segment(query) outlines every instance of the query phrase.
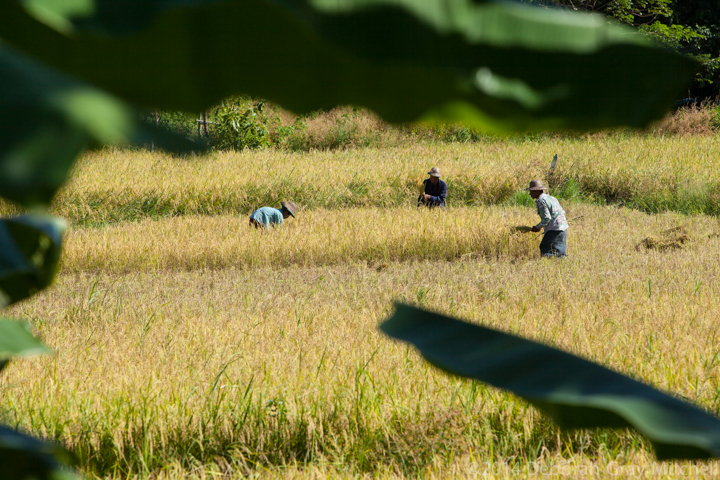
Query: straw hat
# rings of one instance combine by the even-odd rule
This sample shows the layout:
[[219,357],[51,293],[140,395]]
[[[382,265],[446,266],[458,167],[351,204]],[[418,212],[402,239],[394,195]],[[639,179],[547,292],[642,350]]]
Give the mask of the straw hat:
[[436,177],[441,177],[440,169],[438,167],[434,167],[428,172],[428,175]]
[[542,181],[540,180],[532,180],[531,182],[530,180],[529,188],[526,189],[526,191],[542,191],[547,190],[547,187],[543,185]]
[[295,212],[297,211],[297,207],[293,202],[285,201],[281,201],[281,206],[288,211],[293,218],[295,218]]

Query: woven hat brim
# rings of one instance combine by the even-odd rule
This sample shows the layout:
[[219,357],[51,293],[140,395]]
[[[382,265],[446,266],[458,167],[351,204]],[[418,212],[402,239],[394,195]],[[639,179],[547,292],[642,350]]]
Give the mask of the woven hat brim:
[[281,202],[281,206],[287,210],[293,218],[296,218],[293,209],[289,208],[287,203],[285,202]]

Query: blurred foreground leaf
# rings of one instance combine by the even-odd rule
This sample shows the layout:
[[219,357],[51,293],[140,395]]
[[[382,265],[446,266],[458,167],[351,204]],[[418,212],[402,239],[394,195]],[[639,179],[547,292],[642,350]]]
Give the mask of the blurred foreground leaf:
[[501,130],[551,129],[590,129],[620,125],[643,126],[662,116],[692,78],[695,62],[651,45],[645,38],[629,29],[610,24],[602,17],[504,2],[475,2],[468,0],[254,0],[233,1],[187,0],[180,2],[164,0],[127,1],[99,0],[27,0],[0,2],[0,37],[48,64],[90,82],[132,102],[163,109],[198,111],[231,95],[241,93],[271,100],[300,114],[344,104],[367,106],[392,123],[423,119],[462,122],[477,128]]
[[548,415],[563,428],[614,428],[633,427],[649,439],[659,459],[698,459],[720,457],[720,420],[696,407],[644,384],[574,355],[522,338],[398,303],[395,313],[379,327],[387,335],[413,344],[430,363],[449,373],[478,380],[511,392],[526,400]]
[[50,353],[53,351],[47,347],[30,333],[29,326],[26,322],[7,319],[0,319],[0,361],[4,361],[12,357],[36,355]]
[[58,218],[40,215],[25,215],[9,219],[0,219],[0,308],[11,304],[28,297],[49,285],[54,278],[61,252],[62,234],[65,227],[64,221]]
[[65,463],[72,463],[73,459],[67,451],[51,443],[38,440],[4,426],[0,426],[0,461],[1,479],[6,480],[79,480],[77,476],[60,466]]
[[186,150],[199,147],[180,137],[176,137],[140,122],[137,113],[122,102],[95,88],[45,67],[28,57],[0,44],[0,84],[4,87],[0,91],[0,195],[26,206],[43,205],[48,203],[56,191],[65,181],[76,156],[88,146],[116,143],[131,144],[147,144],[154,139],[159,148]]

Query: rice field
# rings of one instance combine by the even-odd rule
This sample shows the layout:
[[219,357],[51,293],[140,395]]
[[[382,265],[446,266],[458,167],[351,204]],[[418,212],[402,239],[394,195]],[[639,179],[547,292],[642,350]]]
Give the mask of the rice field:
[[[720,208],[720,164],[717,160],[720,144],[719,136],[674,137],[598,135],[582,138],[542,139],[535,141],[513,140],[478,143],[437,145],[426,143],[390,148],[372,148],[326,152],[292,153],[275,150],[213,153],[207,156],[176,159],[158,153],[109,149],[88,153],[79,160],[70,181],[56,197],[52,211],[77,225],[94,226],[153,218],[195,215],[244,215],[260,206],[277,204],[282,198],[290,198],[306,208],[335,210],[353,207],[402,207],[414,203],[426,173],[432,165],[440,168],[450,189],[449,204],[454,207],[485,205],[530,204],[529,196],[519,194],[531,178],[545,178],[553,155],[558,152],[559,160],[553,177],[548,179],[554,195],[567,200],[579,198],[599,205],[620,204],[650,213],[671,212],[717,214]],[[14,213],[13,206],[0,204],[1,214]]]
[[[376,326],[391,313],[393,301],[407,302],[554,345],[676,394],[720,416],[720,344],[717,316],[720,306],[720,225],[717,215],[679,213],[658,203],[656,214],[630,203],[643,195],[713,192],[718,180],[715,137],[684,139],[598,137],[557,144],[550,141],[373,149],[299,155],[264,151],[175,160],[157,153],[114,150],[91,153],[81,160],[71,183],[59,194],[53,208],[71,221],[56,285],[7,311],[8,316],[29,318],[39,336],[58,354],[13,362],[0,378],[0,419],[33,434],[58,441],[78,455],[80,471],[89,479],[380,478],[499,478],[514,475],[537,478],[663,478],[720,476],[720,462],[655,463],[648,443],[633,431],[560,431],[527,403],[488,386],[446,375],[424,362],[412,348],[385,338]],[[569,220],[568,258],[559,261],[538,259],[539,235],[514,231],[513,226],[535,224],[538,216],[520,191],[529,179],[542,176],[555,150],[560,153],[559,177],[578,181],[563,201]],[[298,217],[269,232],[247,228],[249,209],[287,197],[304,206]],[[451,186],[448,210],[419,210],[412,206],[425,170],[438,164]],[[660,249],[643,240],[671,231],[687,232],[678,248]],[[588,187],[593,182],[633,195],[611,201]],[[128,207],[159,199],[168,210]],[[475,185],[458,200],[451,185]],[[350,184],[369,189],[352,193]],[[712,204],[698,193],[698,204]]]
[[336,210],[308,210],[296,219],[288,219],[275,231],[249,229],[245,216],[189,216],[111,225],[104,228],[74,230],[69,233],[62,263],[62,270],[69,273],[95,272],[118,273],[134,271],[217,269],[232,268],[243,269],[265,267],[305,267],[359,263],[377,265],[400,261],[425,260],[453,260],[465,257],[497,258],[508,257],[528,259],[536,254],[537,246],[536,235],[521,234],[512,228],[529,219],[520,210],[486,207],[454,209],[450,211],[430,210],[407,207],[384,209],[375,208]]

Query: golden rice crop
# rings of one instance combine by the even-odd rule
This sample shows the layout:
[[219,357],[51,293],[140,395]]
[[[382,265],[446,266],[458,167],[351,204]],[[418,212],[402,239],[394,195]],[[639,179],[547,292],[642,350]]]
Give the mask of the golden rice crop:
[[[170,216],[197,215],[245,214],[262,205],[276,205],[280,199],[290,199],[309,208],[335,209],[352,206],[390,207],[413,204],[428,168],[439,165],[449,186],[448,203],[453,206],[501,203],[510,199],[533,178],[546,178],[552,155],[558,153],[560,159],[552,182],[561,197],[576,192],[600,202],[623,202],[650,212],[670,210],[713,214],[720,206],[720,166],[716,158],[720,140],[717,136],[695,137],[596,136],[577,139],[544,139],[536,141],[499,141],[463,144],[436,145],[424,143],[394,148],[371,148],[328,152],[290,153],[271,149],[253,152],[219,152],[200,157],[181,159],[151,152],[108,149],[86,154],[78,163],[71,181],[55,199],[53,211],[74,223],[94,224]],[[5,213],[13,211],[12,206],[4,205]]]
[[559,153],[557,172],[577,172],[578,176],[621,186],[641,180],[641,188],[654,189],[682,183],[703,182],[718,178],[720,166],[716,160],[720,137],[634,137],[599,136],[580,139],[544,139],[537,141],[516,141],[437,145],[422,143],[405,147],[376,149],[372,148],[328,152],[290,153],[271,149],[256,151],[212,153],[206,156],[177,159],[157,153],[111,149],[88,153],[79,162],[71,181],[56,201],[59,206],[71,196],[110,192],[118,196],[133,195],[149,197],[149,193],[161,193],[170,198],[189,196],[223,196],[235,191],[239,199],[249,195],[248,190],[274,189],[278,198],[296,185],[311,186],[321,192],[327,191],[330,200],[343,196],[349,185],[383,186],[381,190],[372,190],[381,197],[390,197],[394,186],[419,185],[431,165],[440,167],[446,180],[470,178],[479,186],[509,183],[515,188],[525,187],[531,177],[545,175],[554,154]]
[[213,217],[193,216],[115,225],[96,229],[71,229],[67,239],[62,264],[63,271],[101,271],[106,273],[171,269],[188,270],[203,268],[217,269],[231,267],[242,268],[328,265],[353,262],[367,262],[378,265],[386,262],[431,259],[453,260],[463,256],[528,258],[537,251],[537,235],[515,233],[511,226],[534,221],[529,210],[486,208],[460,208],[447,210],[404,207],[389,209],[310,210],[298,213],[298,219],[287,219],[281,227],[268,230],[249,228],[248,217],[221,216]]
[[[389,312],[393,300],[406,301],[563,348],[680,395],[717,414],[720,386],[716,313],[720,308],[720,227],[715,217],[645,214],[622,208],[568,204],[570,258],[544,261],[534,257],[539,238],[525,233],[515,250],[506,247],[499,255],[462,255],[486,245],[506,245],[511,225],[535,223],[533,208],[471,208],[429,212],[411,209],[306,211],[272,232],[247,229],[245,217],[191,217],[71,231],[58,285],[12,308],[10,315],[28,317],[44,340],[58,352],[56,356],[19,360],[0,378],[2,418],[27,430],[60,441],[80,454],[83,471],[91,478],[240,478],[244,476],[309,478],[375,476],[388,477],[466,478],[508,476],[516,469],[536,476],[607,477],[642,475],[672,478],[684,471],[699,478],[700,466],[720,474],[720,463],[655,463],[643,439],[628,431],[558,432],[545,417],[515,398],[484,385],[451,377],[426,364],[412,349],[383,337],[375,327]],[[675,251],[635,250],[642,238],[679,226],[691,237]]]

